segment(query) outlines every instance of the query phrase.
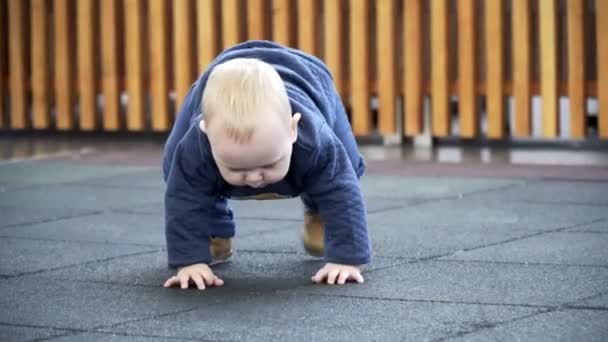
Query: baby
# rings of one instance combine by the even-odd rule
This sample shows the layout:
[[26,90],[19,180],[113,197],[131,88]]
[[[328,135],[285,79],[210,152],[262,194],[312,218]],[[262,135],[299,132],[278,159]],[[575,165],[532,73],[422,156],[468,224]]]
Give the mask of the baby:
[[320,60],[303,52],[266,41],[249,41],[235,46],[221,53],[190,89],[165,146],[163,173],[166,184],[165,203],[166,237],[169,267],[177,270],[177,274],[166,281],[164,287],[179,285],[186,289],[192,284],[200,289],[224,284],[209,266],[230,260],[235,227],[232,211],[228,205],[228,199],[262,199],[300,197],[304,207],[303,246],[312,256],[323,256],[326,263],[311,279],[316,283],[343,284],[349,281],[364,282],[360,266],[371,262],[371,252],[365,206],[359,182],[365,168],[340,98],[334,87],[331,74]]

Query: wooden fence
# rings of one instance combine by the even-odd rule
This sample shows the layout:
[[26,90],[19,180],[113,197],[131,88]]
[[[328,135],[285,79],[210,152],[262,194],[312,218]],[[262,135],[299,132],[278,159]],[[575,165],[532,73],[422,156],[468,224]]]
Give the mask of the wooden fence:
[[[498,139],[512,137],[571,138],[608,137],[608,1],[601,0],[284,0],[0,0],[0,130],[165,131],[170,130],[177,108],[191,84],[214,56],[224,48],[247,39],[269,39],[316,54],[329,65],[349,113],[355,135],[416,136],[428,128],[433,137],[457,136],[466,138],[483,137]],[[535,102],[540,103],[540,135],[533,135]],[[597,104],[597,110],[587,111],[588,101]],[[567,117],[567,125],[559,125],[562,117]],[[429,121],[423,116],[428,107]],[[567,110],[559,102],[566,100]]]

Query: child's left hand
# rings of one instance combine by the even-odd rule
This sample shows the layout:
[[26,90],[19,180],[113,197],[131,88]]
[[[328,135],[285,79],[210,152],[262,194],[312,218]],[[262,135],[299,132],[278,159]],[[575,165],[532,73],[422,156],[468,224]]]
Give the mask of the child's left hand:
[[357,266],[345,265],[341,264],[327,263],[324,267],[317,272],[312,278],[312,281],[316,283],[323,283],[325,278],[327,278],[327,284],[335,284],[337,278],[337,284],[344,284],[348,280],[353,280],[359,283],[363,283],[364,279],[361,274],[361,270]]

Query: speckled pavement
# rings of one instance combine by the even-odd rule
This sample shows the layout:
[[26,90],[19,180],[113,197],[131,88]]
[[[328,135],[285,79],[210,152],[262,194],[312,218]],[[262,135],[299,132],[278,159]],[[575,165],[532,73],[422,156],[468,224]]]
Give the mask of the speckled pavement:
[[391,163],[370,162],[369,172],[362,180],[368,208],[368,218],[374,249],[374,261],[365,267],[366,283],[337,286],[311,284],[310,277],[323,263],[305,253],[298,238],[302,219],[299,200],[233,202],[237,222],[236,255],[232,263],[218,266],[215,271],[225,279],[225,287],[200,291],[162,288],[161,284],[171,273],[166,266],[162,204],[163,188],[159,167],[134,163],[93,163],[76,158],[0,163],[0,341],[445,341],[608,341],[608,181],[603,171],[580,166],[566,169],[495,166]]

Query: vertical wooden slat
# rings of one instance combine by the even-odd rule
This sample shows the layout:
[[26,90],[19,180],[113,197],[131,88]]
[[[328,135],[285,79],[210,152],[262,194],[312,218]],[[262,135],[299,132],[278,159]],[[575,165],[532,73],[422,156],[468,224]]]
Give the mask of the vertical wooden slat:
[[165,0],[149,0],[149,21],[150,67],[150,79],[152,98],[152,129],[156,131],[163,131],[169,128],[170,122],[168,112],[169,108],[168,95],[169,90],[167,69],[168,67],[168,56],[169,52],[168,45],[168,21],[167,8]]
[[50,121],[50,101],[49,52],[48,27],[47,0],[31,0],[31,27],[32,49],[31,59],[32,81],[32,93],[33,127],[36,129],[45,129],[49,127]]
[[0,128],[3,128],[7,126],[6,121],[6,96],[7,86],[8,70],[7,66],[8,60],[8,46],[7,48],[8,40],[8,28],[6,25],[8,24],[7,7],[8,5],[6,1],[0,1]]
[[371,119],[369,105],[370,96],[368,75],[369,73],[369,43],[368,4],[367,0],[351,0],[350,5],[350,36],[357,38],[351,40],[350,61],[350,69],[352,108],[352,126],[355,135],[368,135],[371,131]]
[[68,130],[73,128],[73,116],[72,112],[74,100],[73,85],[72,83],[74,62],[72,64],[70,35],[71,31],[70,25],[69,4],[69,0],[54,0],[55,46],[55,86],[56,108],[56,125],[59,130]]
[[102,78],[104,102],[103,129],[111,131],[120,129],[120,97],[118,67],[117,23],[118,25],[117,10],[117,4],[116,0],[105,0],[100,2],[101,10],[101,36]]
[[126,58],[126,70],[128,99],[127,116],[127,129],[135,131],[140,131],[144,129],[145,123],[144,113],[143,56],[143,29],[144,25],[143,20],[143,2],[140,0],[125,0],[124,5],[125,10],[126,36],[126,44],[125,48]]
[[215,57],[218,51],[218,44],[216,32],[219,23],[215,14],[217,10],[217,0],[199,0],[197,3],[197,23],[198,41],[197,45],[198,53],[198,70],[201,72],[207,68],[209,64]]
[[447,30],[448,18],[448,2],[445,0],[431,0],[431,73],[432,121],[432,132],[434,136],[445,136],[450,133],[451,119],[449,108],[448,77],[448,57],[449,53],[448,48]]
[[463,137],[472,138],[477,136],[478,132],[476,89],[476,81],[477,75],[476,71],[477,63],[476,59],[477,25],[477,18],[475,10],[475,6],[476,0],[459,0],[458,5],[459,57],[458,85],[459,105],[460,135]]
[[599,105],[598,131],[601,138],[608,138],[608,53],[608,1],[596,0],[596,26],[597,48],[597,88],[597,93]]
[[513,92],[515,104],[515,126],[514,135],[520,137],[530,136],[531,132],[531,84],[532,80],[531,73],[531,47],[532,43],[530,38],[531,30],[531,10],[529,0],[513,0],[512,7],[513,5],[512,25],[513,33],[512,37],[513,41]]
[[272,39],[276,42],[280,44],[286,45],[290,45],[290,0],[272,0]]
[[539,0],[540,48],[540,62],[541,80],[540,84],[541,90],[543,121],[542,119],[543,135],[546,137],[557,137],[558,133],[558,110],[557,103],[558,99],[557,88],[557,42],[556,7],[557,5],[555,0]]
[[94,7],[95,3],[94,0],[81,0],[76,3],[77,9],[77,27],[78,81],[79,87],[80,129],[85,130],[93,130],[97,128],[97,105],[96,99],[97,95],[95,57],[97,53],[94,46],[95,38],[95,34],[94,25],[96,12]]
[[239,25],[240,21],[239,10],[239,0],[222,0],[222,11],[223,47],[226,48],[230,47],[240,42],[240,29]]
[[586,134],[585,89],[585,61],[586,63],[584,43],[585,38],[584,31],[584,1],[567,1],[568,50],[568,92],[570,103],[570,111],[571,137],[576,138],[584,138]]
[[316,5],[315,1],[307,0],[298,0],[297,4],[298,8],[298,48],[311,54],[315,55],[317,51],[317,19],[318,15],[316,12]]
[[404,5],[405,35],[404,34],[405,77],[404,75],[405,111],[404,130],[407,136],[411,136],[419,134],[423,131],[422,98],[423,100],[422,63],[422,0],[407,0]]
[[344,98],[344,75],[342,67],[344,64],[344,60],[345,56],[343,55],[344,45],[344,36],[342,33],[343,24],[342,7],[342,0],[336,0],[332,1],[323,1],[325,14],[324,21],[324,42],[325,62],[332,73],[334,80],[334,84],[341,97]]
[[377,33],[378,69],[378,86],[379,108],[379,132],[384,135],[392,134],[396,133],[396,127],[395,120],[396,111],[395,72],[395,5],[394,0],[379,0],[377,3]]
[[266,38],[265,29],[267,18],[267,13],[264,6],[265,0],[249,0],[247,3],[248,8],[247,9],[248,38],[254,40],[260,40]]
[[10,83],[9,81],[11,103],[10,114],[10,125],[12,129],[23,129],[27,128],[26,99],[26,93],[25,84],[26,78],[25,41],[23,38],[25,35],[25,30],[24,3],[20,0],[9,0],[9,65]]
[[[179,113],[183,100],[190,88],[192,84],[194,76],[193,71],[193,58],[194,50],[192,44],[192,26],[190,1],[186,0],[171,2],[173,9],[173,48],[174,56],[175,78],[176,107]],[[229,1],[224,3],[231,3]]]
[[503,94],[504,78],[503,70],[504,66],[503,49],[503,24],[502,15],[503,13],[502,0],[484,1],[485,9],[486,55],[486,95],[487,103],[486,107],[487,119],[487,136],[490,138],[502,138],[504,135],[504,98]]

